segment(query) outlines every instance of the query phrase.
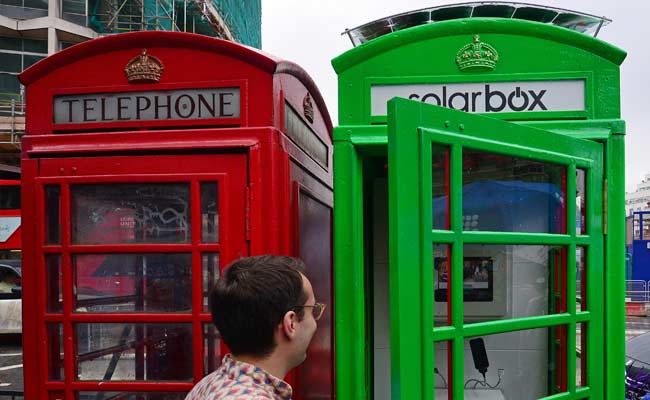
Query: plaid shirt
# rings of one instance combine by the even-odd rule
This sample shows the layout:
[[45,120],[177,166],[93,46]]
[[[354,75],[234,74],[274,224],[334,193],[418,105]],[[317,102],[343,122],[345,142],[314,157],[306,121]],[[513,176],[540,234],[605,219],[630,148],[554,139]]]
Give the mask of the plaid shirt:
[[266,372],[262,369],[253,365],[234,360],[229,353],[223,359],[222,364],[217,370],[203,378],[192,390],[184,400],[291,400],[292,394],[292,389],[290,385]]

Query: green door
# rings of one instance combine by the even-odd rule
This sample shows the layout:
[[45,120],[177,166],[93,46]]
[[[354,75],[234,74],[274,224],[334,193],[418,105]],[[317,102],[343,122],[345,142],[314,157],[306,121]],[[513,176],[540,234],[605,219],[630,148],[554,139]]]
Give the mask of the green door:
[[466,399],[503,400],[603,398],[604,365],[603,298],[604,285],[603,154],[602,144],[476,115],[402,99],[392,99],[388,104],[389,234],[389,263],[391,382],[391,399]]

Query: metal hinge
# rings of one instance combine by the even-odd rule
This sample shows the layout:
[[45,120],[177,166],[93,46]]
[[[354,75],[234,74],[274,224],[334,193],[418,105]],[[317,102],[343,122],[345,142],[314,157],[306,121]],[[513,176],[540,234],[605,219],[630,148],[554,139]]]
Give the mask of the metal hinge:
[[245,189],[245,239],[246,241],[250,241],[250,232],[251,228],[250,223],[251,199],[251,190],[249,185]]
[[607,182],[607,178],[603,179],[603,234],[607,234],[607,213],[608,209]]

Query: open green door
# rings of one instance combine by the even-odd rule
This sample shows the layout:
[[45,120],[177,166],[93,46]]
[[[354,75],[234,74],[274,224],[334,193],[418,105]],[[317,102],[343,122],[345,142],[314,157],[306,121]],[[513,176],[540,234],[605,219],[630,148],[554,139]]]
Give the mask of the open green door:
[[544,398],[555,399],[602,399],[604,376],[604,292],[603,149],[602,144],[462,112],[398,98],[388,102],[389,256],[391,384],[392,399],[492,399],[523,400]]

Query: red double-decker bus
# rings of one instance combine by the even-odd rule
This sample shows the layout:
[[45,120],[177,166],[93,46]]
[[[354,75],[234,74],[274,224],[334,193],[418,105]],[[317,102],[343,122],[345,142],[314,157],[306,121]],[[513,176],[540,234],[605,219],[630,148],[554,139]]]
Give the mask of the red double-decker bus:
[[6,334],[21,333],[21,275],[21,219],[20,180],[0,180],[0,334]]

